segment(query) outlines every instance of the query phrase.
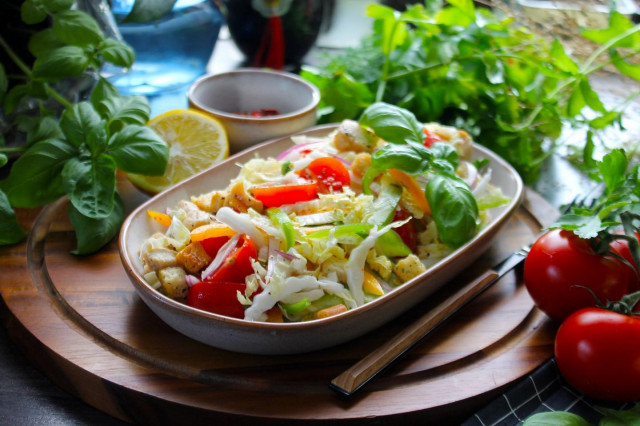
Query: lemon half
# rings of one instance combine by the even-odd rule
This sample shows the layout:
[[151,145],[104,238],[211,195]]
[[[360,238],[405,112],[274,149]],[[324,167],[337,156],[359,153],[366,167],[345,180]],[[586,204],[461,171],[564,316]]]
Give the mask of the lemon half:
[[148,176],[133,174],[127,175],[133,184],[146,192],[156,194],[172,186],[206,168],[228,158],[229,147],[226,132],[222,124],[214,118],[198,111],[189,109],[180,109],[164,113],[150,120],[147,125],[159,135],[169,146],[169,158],[167,167],[163,176]]

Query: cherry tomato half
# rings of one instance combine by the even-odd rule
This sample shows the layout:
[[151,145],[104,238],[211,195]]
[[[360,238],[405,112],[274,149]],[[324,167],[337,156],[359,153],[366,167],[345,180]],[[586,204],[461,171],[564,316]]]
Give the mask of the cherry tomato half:
[[302,176],[317,183],[319,193],[330,193],[342,191],[343,186],[349,186],[351,181],[349,171],[345,165],[339,160],[333,157],[322,157],[313,160],[301,173]]
[[237,298],[237,291],[244,293],[246,287],[245,283],[221,282],[207,280],[194,284],[189,290],[186,304],[195,308],[222,315],[238,318],[244,318],[244,308]]
[[585,308],[574,313],[563,322],[558,331],[555,343],[555,355],[559,370],[568,383],[586,395],[597,399],[619,401],[631,401],[640,400],[640,316],[629,316],[599,308]]
[[266,187],[257,187],[253,188],[253,196],[267,207],[278,207],[285,204],[291,204],[299,202],[313,200],[317,195],[317,185],[313,182],[293,185],[282,185]]
[[580,238],[570,231],[556,229],[544,233],[533,245],[524,263],[524,279],[527,290],[538,307],[550,317],[559,322],[563,320],[572,313],[582,308],[595,306],[597,302],[589,291],[578,286],[588,287],[602,303],[619,300],[628,292],[631,270],[624,263],[612,256],[601,256],[595,253],[588,241]]
[[246,276],[253,273],[253,269],[251,263],[251,259],[257,258],[257,249],[253,240],[245,234],[242,234],[239,239],[238,244],[235,249],[227,257],[222,264],[208,279],[210,281],[216,281],[240,283],[244,283]]
[[433,132],[429,130],[425,127],[423,131],[425,135],[423,144],[428,148],[430,148],[437,142],[442,142],[442,138]]
[[[411,220],[399,227],[395,228],[396,233],[399,234],[404,244],[408,246],[412,252],[416,253],[418,242],[418,233],[416,229],[414,220],[412,218]],[[398,208],[394,214],[393,221],[401,221],[406,219],[411,216],[409,212],[402,208]]]

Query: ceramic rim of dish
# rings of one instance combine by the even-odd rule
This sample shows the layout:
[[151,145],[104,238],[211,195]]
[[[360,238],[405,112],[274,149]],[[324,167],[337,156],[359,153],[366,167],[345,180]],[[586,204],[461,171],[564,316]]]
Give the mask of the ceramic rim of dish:
[[[242,68],[222,73],[204,75],[196,80],[190,87],[187,93],[188,102],[191,106],[204,112],[214,115],[218,115],[226,119],[238,122],[268,122],[270,123],[290,120],[307,114],[318,107],[320,100],[320,91],[316,86],[306,81],[297,75],[284,71],[279,71],[264,69]],[[213,79],[223,78],[235,75],[244,75],[253,74],[283,77],[300,85],[310,90],[311,94],[311,102],[303,107],[290,112],[270,116],[256,117],[237,114],[206,106],[195,100],[195,93],[204,83]]]

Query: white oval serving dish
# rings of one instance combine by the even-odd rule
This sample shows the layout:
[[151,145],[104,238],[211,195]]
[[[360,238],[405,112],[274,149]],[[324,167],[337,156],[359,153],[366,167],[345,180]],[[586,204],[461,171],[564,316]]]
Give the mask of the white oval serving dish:
[[[238,165],[258,155],[262,157],[274,157],[292,145],[290,136],[261,143],[248,150],[241,152],[161,193],[141,205],[126,218],[119,237],[120,256],[125,269],[136,291],[153,312],[174,329],[200,342],[231,351],[258,354],[286,354],[303,353],[322,349],[342,343],[360,336],[384,324],[407,310],[440,288],[470,264],[486,250],[521,202],[523,195],[523,183],[517,172],[505,161],[484,147],[474,145],[472,158],[487,158],[492,172],[492,183],[500,187],[505,195],[512,199],[509,203],[491,210],[492,219],[474,238],[422,274],[407,282],[380,298],[357,308],[329,318],[299,323],[272,323],[252,322],[223,316],[199,310],[173,300],[163,295],[148,285],[144,279],[138,253],[143,241],[155,232],[164,230],[147,216],[146,210],[164,211],[168,207],[173,207],[178,201],[216,189],[221,189],[240,172]],[[300,133],[315,137],[324,136],[334,129],[336,125],[316,126]]]

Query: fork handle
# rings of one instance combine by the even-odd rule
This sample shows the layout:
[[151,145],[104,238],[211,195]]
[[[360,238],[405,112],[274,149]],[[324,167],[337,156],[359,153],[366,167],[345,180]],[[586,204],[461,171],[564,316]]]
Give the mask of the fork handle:
[[342,395],[350,396],[402,355],[415,345],[437,327],[492,284],[500,277],[496,271],[490,269],[474,280],[464,286],[446,299],[436,307],[430,310],[411,324],[389,341],[374,351],[333,379],[330,383],[331,388]]

